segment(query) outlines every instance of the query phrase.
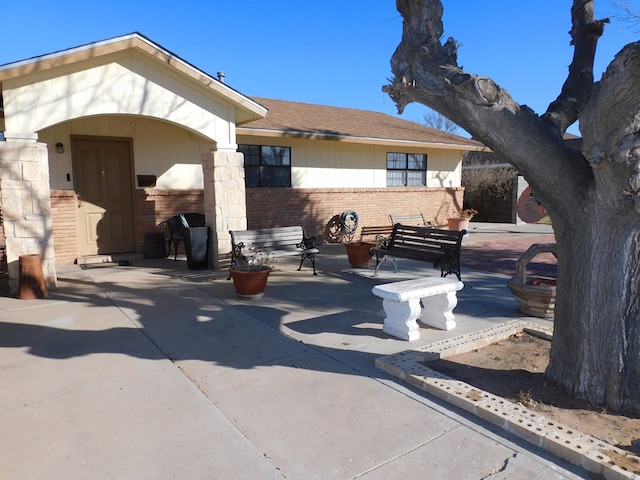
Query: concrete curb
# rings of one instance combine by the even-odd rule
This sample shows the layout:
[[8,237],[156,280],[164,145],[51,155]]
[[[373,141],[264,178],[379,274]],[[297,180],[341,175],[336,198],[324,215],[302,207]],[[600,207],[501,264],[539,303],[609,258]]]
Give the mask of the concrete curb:
[[428,368],[424,362],[468,352],[499,341],[523,331],[546,337],[552,336],[552,329],[534,323],[518,320],[513,320],[497,326],[420,347],[415,350],[406,351],[375,359],[376,367],[508,431],[533,444],[591,472],[602,475],[607,479],[640,480],[640,457],[636,456],[596,438],[556,422],[544,418],[541,414]]

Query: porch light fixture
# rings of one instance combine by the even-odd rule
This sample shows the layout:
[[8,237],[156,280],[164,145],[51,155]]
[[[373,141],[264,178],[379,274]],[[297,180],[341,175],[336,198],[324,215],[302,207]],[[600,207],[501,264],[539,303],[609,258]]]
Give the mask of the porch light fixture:
[[65,150],[64,146],[61,142],[57,142],[55,146],[56,150],[57,153],[61,154],[65,152]]

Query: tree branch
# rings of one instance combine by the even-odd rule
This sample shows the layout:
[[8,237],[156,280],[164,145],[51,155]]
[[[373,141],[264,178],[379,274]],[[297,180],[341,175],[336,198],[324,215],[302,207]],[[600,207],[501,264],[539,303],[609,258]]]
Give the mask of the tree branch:
[[[409,102],[418,102],[424,104],[455,122],[495,152],[501,154],[524,175],[543,201],[559,191],[564,195],[578,198],[592,178],[590,167],[580,153],[568,147],[564,142],[556,123],[544,121],[528,107],[519,105],[507,91],[488,78],[479,77],[466,72],[457,65],[457,42],[450,38],[443,44],[439,43],[443,33],[442,19],[443,9],[440,0],[397,0],[397,8],[404,18],[402,39],[391,60],[394,77],[391,84],[382,88],[395,101],[400,113]],[[559,201],[560,209],[571,203]],[[550,187],[549,178],[554,178],[554,186]]]
[[593,87],[594,80],[593,75],[593,66],[597,42],[603,33],[605,24],[609,22],[609,19],[594,20],[594,0],[574,0],[571,12],[572,18],[572,28],[570,32],[572,39],[571,43],[574,47],[574,53],[568,76],[557,99],[551,103],[542,118],[549,121],[558,127],[562,133],[577,120],[579,114],[590,97]]

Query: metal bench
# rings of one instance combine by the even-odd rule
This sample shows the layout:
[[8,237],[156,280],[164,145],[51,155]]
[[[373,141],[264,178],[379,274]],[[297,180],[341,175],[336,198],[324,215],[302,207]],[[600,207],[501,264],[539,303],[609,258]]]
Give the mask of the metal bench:
[[[434,267],[440,267],[442,278],[454,273],[460,281],[460,254],[462,238],[467,232],[464,230],[460,231],[442,230],[434,228],[396,224],[387,243],[375,247],[371,250],[376,256],[376,266],[374,276],[378,274],[378,269],[382,261],[386,256],[390,256],[434,263]],[[397,273],[397,267],[394,261],[394,268]]]
[[376,242],[378,245],[388,240],[392,233],[393,229],[393,225],[386,225],[384,226],[365,226],[361,227],[360,234],[360,242],[365,241],[365,238],[370,237],[374,237]]
[[269,228],[253,230],[230,231],[232,246],[232,265],[234,260],[242,256],[251,259],[261,255],[276,258],[284,256],[301,255],[299,271],[305,259],[309,259],[313,267],[313,274],[317,275],[315,263],[315,256],[319,251],[315,244],[316,237],[307,237],[302,226],[290,226],[286,227]]
[[415,214],[390,214],[391,225],[400,224],[406,225],[423,226],[432,226],[432,223],[427,221],[422,213]]

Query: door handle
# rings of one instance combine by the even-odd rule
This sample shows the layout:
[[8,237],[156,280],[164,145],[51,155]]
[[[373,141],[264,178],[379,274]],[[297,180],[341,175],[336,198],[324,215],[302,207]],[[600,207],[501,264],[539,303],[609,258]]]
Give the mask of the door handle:
[[81,194],[79,191],[77,194],[78,204],[78,208],[82,207],[83,206],[83,202],[81,200]]

